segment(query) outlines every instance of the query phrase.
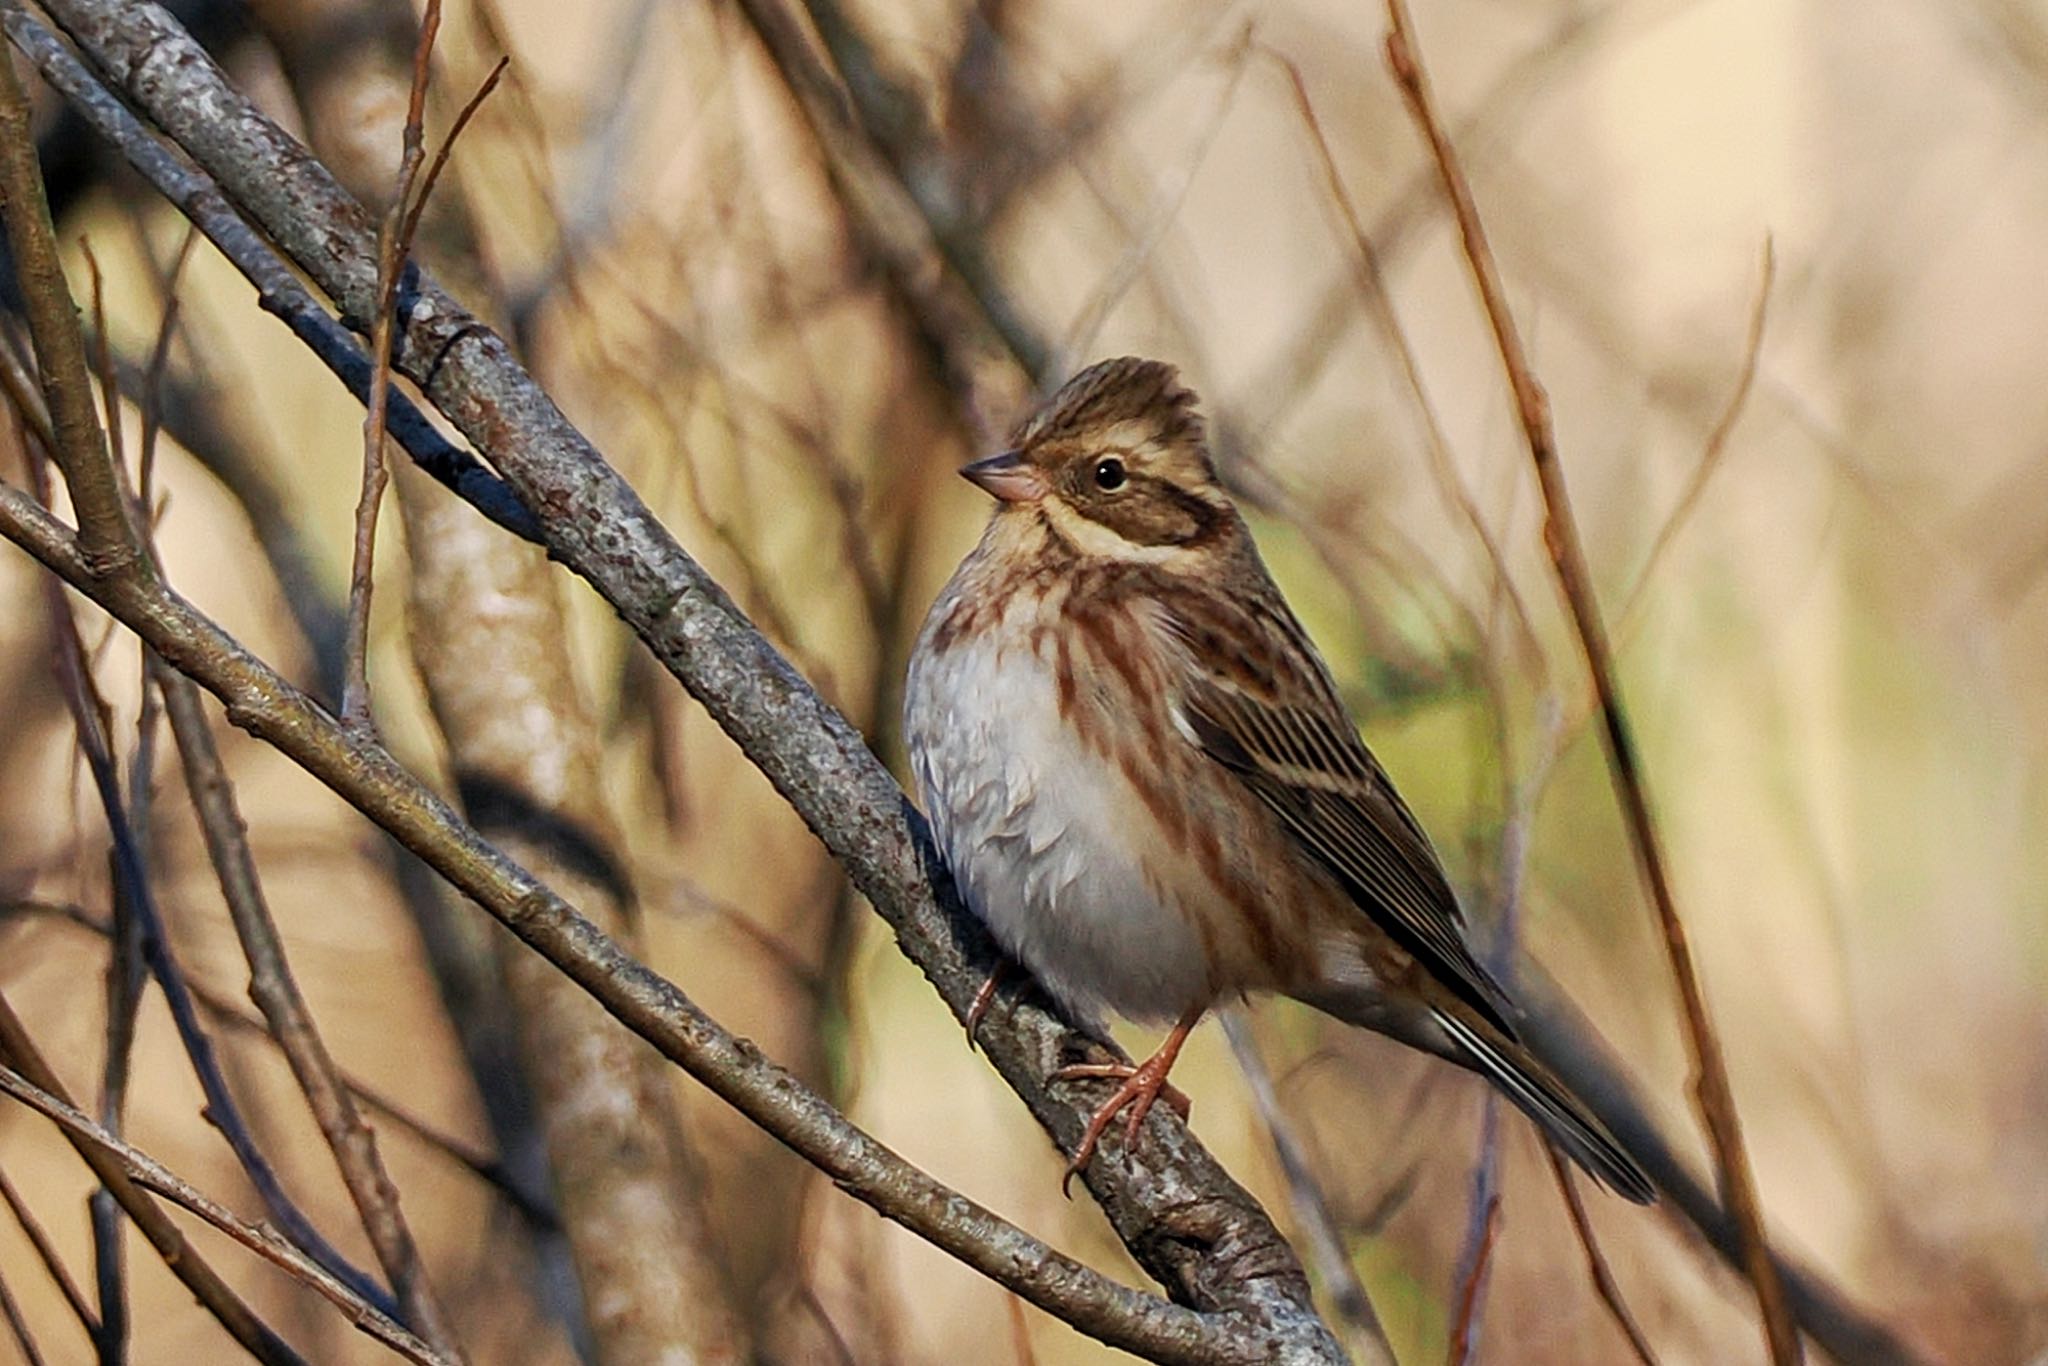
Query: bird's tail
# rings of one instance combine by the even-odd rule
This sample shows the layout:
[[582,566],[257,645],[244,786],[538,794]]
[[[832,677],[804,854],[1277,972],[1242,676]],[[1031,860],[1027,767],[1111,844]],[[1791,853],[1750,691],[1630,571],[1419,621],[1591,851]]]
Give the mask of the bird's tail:
[[1461,1061],[1486,1078],[1501,1093],[1531,1118],[1564,1153],[1611,1191],[1637,1204],[1654,1204],[1657,1194],[1649,1177],[1593,1115],[1553,1076],[1519,1047],[1492,1037],[1493,1031],[1481,1025],[1466,1022],[1445,1009],[1432,1010],[1435,1021],[1463,1053]]

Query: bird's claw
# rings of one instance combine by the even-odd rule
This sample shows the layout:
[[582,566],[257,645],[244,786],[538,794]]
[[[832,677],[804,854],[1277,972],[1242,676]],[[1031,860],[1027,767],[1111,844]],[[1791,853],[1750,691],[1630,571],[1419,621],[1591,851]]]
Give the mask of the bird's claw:
[[1091,1161],[1102,1137],[1120,1112],[1128,1111],[1124,1132],[1125,1147],[1134,1143],[1141,1125],[1155,1103],[1162,1098],[1185,1123],[1192,1110],[1188,1097],[1165,1080],[1173,1059],[1156,1056],[1139,1065],[1119,1062],[1079,1064],[1063,1067],[1050,1074],[1049,1080],[1116,1079],[1123,1084],[1093,1113],[1062,1178],[1061,1193],[1071,1199],[1071,1182]]
[[971,1050],[977,1047],[977,1031],[993,1002],[1000,985],[1008,973],[1010,964],[1007,959],[1000,960],[980,986],[972,1000],[964,1021],[964,1026]]

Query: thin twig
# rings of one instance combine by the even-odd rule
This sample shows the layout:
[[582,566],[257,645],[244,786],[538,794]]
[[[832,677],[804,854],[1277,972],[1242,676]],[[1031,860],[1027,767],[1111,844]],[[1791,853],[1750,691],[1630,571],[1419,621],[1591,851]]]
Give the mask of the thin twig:
[[[302,1358],[255,1315],[193,1247],[166,1213],[131,1180],[125,1166],[107,1149],[66,1127],[66,1138],[147,1238],[170,1269],[246,1351],[267,1366],[306,1366]],[[18,1077],[70,1108],[68,1095],[33,1043],[4,994],[0,992],[0,1062],[8,1079]]]
[[1470,187],[1437,114],[1402,0],[1388,0],[1387,58],[1397,84],[1431,148],[1512,388],[1546,507],[1545,539],[1599,698],[1610,760],[1638,861],[1647,882],[1683,1007],[1695,1075],[1694,1096],[1716,1156],[1723,1196],[1742,1229],[1745,1267],[1758,1299],[1765,1334],[1775,1366],[1791,1366],[1802,1358],[1798,1335],[1770,1249],[1726,1064],[1677,908],[1632,731],[1626,716],[1550,423],[1547,397],[1535,378],[1512,318]]
[[27,1366],[44,1366],[44,1358],[3,1276],[0,1276],[0,1318],[4,1318]]
[[[459,112],[431,162],[407,213],[401,235],[401,241],[408,244],[415,240],[422,215],[438,181],[452,154],[456,142],[486,100],[495,89],[511,61],[510,56],[502,56]],[[430,41],[423,32],[423,42]]]
[[1544,1143],[1545,1155],[1579,1241],[1586,1254],[1589,1270],[1602,1302],[1627,1339],[1636,1358],[1644,1366],[1658,1366],[1657,1360],[1645,1336],[1629,1311],[1598,1244],[1581,1196],[1574,1182],[1571,1170],[1554,1145]]
[[1451,1344],[1447,1359],[1452,1366],[1464,1366],[1478,1359],[1482,1310],[1494,1263],[1502,1206],[1500,1171],[1501,1128],[1498,1097],[1490,1088],[1482,1098],[1478,1151],[1470,1182],[1467,1221],[1454,1276],[1456,1315],[1450,1336]]
[[250,970],[249,994],[264,1015],[326,1141],[407,1322],[446,1356],[459,1357],[453,1330],[429,1287],[415,1241],[401,1211],[399,1195],[378,1153],[374,1135],[363,1122],[299,990],[268,907],[229,778],[208,725],[195,684],[160,664],[152,671],[163,696],[205,842]]
[[104,432],[117,476],[125,480],[127,471],[124,430],[121,418],[119,387],[114,381],[115,369],[104,304],[104,287],[101,269],[89,238],[80,238],[80,250],[86,263],[90,284],[93,322],[92,355],[100,385]]
[[[388,1095],[344,1070],[338,1070],[339,1079],[356,1102],[403,1130],[431,1151],[437,1152],[488,1184],[539,1231],[553,1232],[559,1227],[558,1215],[543,1195],[526,1190],[498,1157],[431,1124]],[[224,1031],[261,1039],[275,1049],[281,1044],[263,1019],[200,980],[188,979],[187,985],[200,1009]],[[10,915],[46,919],[70,925],[104,939],[113,933],[110,923],[73,904],[30,901],[0,903],[0,918]]]
[[407,213],[412,190],[424,153],[423,118],[433,45],[440,24],[441,0],[427,0],[415,52],[412,83],[397,179],[378,234],[376,302],[372,318],[370,358],[372,369],[363,429],[364,449],[361,488],[355,515],[346,631],[344,642],[345,673],[341,715],[345,724],[366,731],[373,727],[367,672],[368,627],[373,584],[376,524],[389,474],[385,459],[386,419],[392,376],[392,354],[399,281],[406,264],[417,217]]
[[1448,1357],[1453,1366],[1463,1366],[1471,1360],[1476,1343],[1477,1318],[1500,1229],[1501,1202],[1497,1189],[1481,1206],[1480,1230],[1470,1269],[1463,1278],[1457,1303]]
[[[139,1004],[147,976],[140,918],[123,878],[116,871],[111,897],[113,907],[104,989],[106,1020],[98,1107],[102,1124],[118,1136],[123,1128]],[[88,1210],[94,1245],[95,1290],[100,1310],[101,1332],[96,1345],[103,1362],[125,1362],[130,1328],[121,1211],[104,1185],[89,1197]],[[68,597],[59,588],[47,595],[47,607],[55,628],[58,683],[68,699],[84,695],[94,720],[103,729],[107,724],[107,707],[83,666]]]
[[100,1323],[40,1225],[4,1172],[0,1168],[0,1201],[5,1203],[47,1272],[90,1339],[97,1342],[100,1334]]
[[177,332],[180,307],[179,283],[200,234],[195,226],[188,223],[168,271],[159,282],[163,298],[160,323],[143,376],[141,411],[142,417],[137,482],[143,515],[149,514],[157,438],[160,429],[162,386],[172,342]]
[[1624,628],[1634,617],[1657,565],[1699,501],[1719,464],[1731,433],[1746,404],[1758,372],[1768,304],[1775,276],[1776,263],[1773,242],[1767,235],[1762,248],[1759,280],[1751,308],[1743,355],[1736,382],[1704,444],[1702,452],[1685,487],[1658,532],[1630,589],[1623,596],[1620,618]]
[[1010,1324],[1013,1360],[1017,1366],[1037,1366],[1035,1353],[1033,1349],[1024,1301],[1012,1294],[1005,1297]]
[[55,1122],[72,1142],[111,1156],[135,1184],[180,1206],[342,1309],[353,1325],[400,1356],[421,1366],[454,1366],[453,1359],[441,1355],[305,1255],[296,1246],[265,1226],[247,1223],[147,1155],[114,1137],[56,1094],[48,1092],[9,1067],[0,1067],[0,1089]]
[[1308,1253],[1340,1320],[1351,1329],[1347,1346],[1365,1361],[1394,1366],[1396,1358],[1369,1295],[1344,1244],[1341,1221],[1330,1206],[1306,1150],[1278,1096],[1276,1085],[1243,1011],[1234,1009],[1220,1012],[1222,1027],[1278,1160],[1301,1233],[1306,1236]]
[[1451,513],[1465,521],[1484,552],[1498,592],[1506,596],[1515,626],[1517,645],[1539,691],[1547,691],[1545,655],[1504,551],[1456,467],[1443,426],[1429,392],[1413,345],[1394,307],[1378,251],[1348,191],[1298,64],[1278,51],[1261,45],[1261,51],[1280,66],[1287,77],[1295,109],[1313,148],[1330,199],[1339,211],[1351,245],[1355,277],[1372,319],[1393,349],[1405,385],[1422,423],[1425,447],[1439,493]]

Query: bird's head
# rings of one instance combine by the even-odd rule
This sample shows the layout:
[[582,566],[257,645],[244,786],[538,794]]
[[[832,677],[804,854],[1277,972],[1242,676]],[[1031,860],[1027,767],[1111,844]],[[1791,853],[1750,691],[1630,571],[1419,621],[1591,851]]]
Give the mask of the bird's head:
[[1077,374],[1014,431],[1011,449],[965,466],[960,473],[1000,500],[1006,510],[1041,515],[1049,530],[1083,554],[1117,559],[1160,560],[1234,534],[1239,519],[1215,476],[1194,394],[1182,385],[1173,366],[1150,360],[1122,358],[1100,362]]

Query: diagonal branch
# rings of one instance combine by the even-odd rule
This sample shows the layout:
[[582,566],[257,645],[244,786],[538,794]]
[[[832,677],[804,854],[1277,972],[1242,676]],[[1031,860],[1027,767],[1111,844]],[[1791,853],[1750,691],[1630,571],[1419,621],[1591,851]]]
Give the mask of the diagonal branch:
[[143,1153],[103,1130],[59,1095],[41,1088],[11,1068],[0,1067],[0,1090],[52,1120],[82,1152],[89,1149],[115,1164],[135,1184],[188,1210],[242,1246],[275,1265],[340,1308],[357,1328],[419,1366],[451,1366],[452,1359],[440,1354],[353,1291],[288,1240],[266,1226],[248,1224]]
[[[375,741],[351,732],[165,586],[98,579],[76,536],[22,492],[0,483],[0,532],[113,614],[169,662],[221,697],[233,722],[276,747],[377,823],[598,998],[617,1018],[860,1200],[1082,1331],[1157,1361],[1203,1364],[1270,1361],[1333,1362],[1342,1359],[1306,1303],[1307,1285],[1277,1234],[1262,1242],[1231,1206],[1251,1203],[1189,1138],[1189,1155],[1173,1163],[1141,1148],[1130,1181],[1155,1201],[1177,1201],[1147,1224],[1169,1248],[1142,1250],[1156,1264],[1188,1269],[1177,1291],[1224,1309],[1202,1314],[1126,1288],[1046,1246],[902,1160],[745,1042],[724,1031],[665,979],[627,955],[568,904],[484,840]],[[1059,1029],[1041,1005],[1017,1010],[1049,1027],[1043,1066],[1056,1059]],[[959,960],[950,979],[966,987],[972,970]],[[0,1048],[21,1057],[2,1033]],[[993,963],[985,943],[977,963]]]
[[[796,674],[513,360],[504,342],[423,275],[395,343],[394,362],[490,459],[547,526],[550,552],[596,588],[780,790],[835,855],[960,1017],[996,956],[942,877],[922,822],[850,724]],[[49,7],[93,60],[359,323],[374,313],[373,230],[366,215],[307,153],[231,88],[209,58],[156,5],[64,0]],[[1208,1334],[1286,1344],[1303,1360],[1333,1357],[1336,1349],[1312,1310],[1300,1265],[1265,1215],[1176,1121],[1158,1115],[1133,1150],[1090,1169],[1090,1183],[1133,1254],[1180,1299],[1220,1316],[1197,1320]],[[679,1061],[694,1034],[690,1058],[709,1081],[710,1025],[673,992],[553,899],[474,848],[442,867]],[[279,743],[417,848],[435,823],[346,763],[295,693],[287,706],[268,672],[201,679],[231,701],[231,716]],[[1077,1142],[1085,1116],[1049,1074],[1076,1054],[1100,1049],[1037,1003],[990,1021],[982,1037],[1000,1071],[1062,1144]],[[861,1185],[860,1194],[1005,1282],[1044,1304],[1043,1276],[928,1218],[942,1189],[905,1167],[906,1199]],[[836,1174],[850,1138],[819,1139],[851,1128],[812,1097],[793,1112],[742,1091],[724,1073],[712,1084],[749,1114]],[[110,604],[155,643],[202,629],[189,613],[138,600]],[[1086,1312],[1087,1331],[1128,1339],[1134,1305],[1099,1299]],[[45,518],[36,552],[53,565],[64,560]],[[183,649],[179,663],[193,670],[219,654]],[[993,1223],[982,1231],[1006,1247],[1017,1234]],[[487,865],[505,877],[487,889],[478,876]],[[1185,1323],[1160,1348],[1187,1340]]]
[[159,665],[152,670],[162,693],[204,839],[250,970],[249,994],[265,1017],[330,1149],[365,1230],[407,1319],[451,1356],[454,1336],[426,1280],[414,1239],[401,1211],[398,1192],[379,1157],[376,1143],[327,1049],[295,980],[265,898],[232,787],[206,719],[197,687],[187,678]]
[[53,1281],[90,1340],[96,1343],[100,1340],[101,1325],[32,1212],[0,1168],[0,1203],[6,1204],[16,1223],[30,1243],[49,1277]]
[[[198,1253],[163,1209],[131,1180],[122,1162],[102,1146],[66,1128],[66,1138],[179,1279],[252,1357],[268,1366],[304,1366],[303,1359],[255,1314]],[[46,1094],[69,1106],[68,1094],[32,1042],[4,995],[0,995],[0,1065]],[[34,505],[14,491],[0,486],[0,499],[17,500],[28,508]],[[80,569],[90,573],[82,548],[77,552]]]
[[1745,1266],[1755,1290],[1772,1359],[1779,1366],[1801,1360],[1799,1338],[1770,1249],[1726,1065],[1675,900],[1634,737],[1624,708],[1590,572],[1568,498],[1545,393],[1533,374],[1513,319],[1472,193],[1435,109],[1427,77],[1415,52],[1403,0],[1388,0],[1387,57],[1396,81],[1433,153],[1515,398],[1546,507],[1544,538],[1572,615],[1599,701],[1615,782],[1639,862],[1650,891],[1681,998],[1695,1073],[1695,1097],[1717,1159],[1723,1195],[1742,1229]]

